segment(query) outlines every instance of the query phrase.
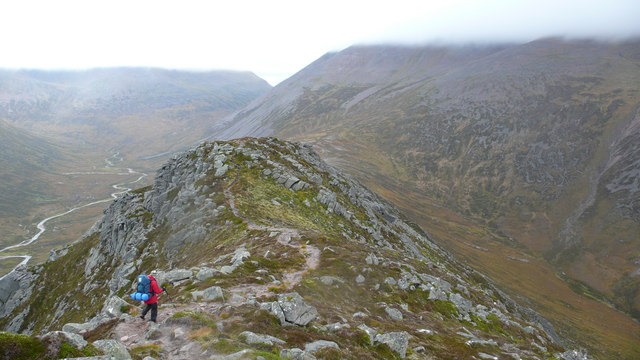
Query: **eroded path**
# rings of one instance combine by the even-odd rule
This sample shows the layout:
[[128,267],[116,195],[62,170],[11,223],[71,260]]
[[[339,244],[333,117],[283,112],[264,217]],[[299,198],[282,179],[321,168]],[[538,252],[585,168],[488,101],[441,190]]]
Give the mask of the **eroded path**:
[[[288,291],[300,283],[304,274],[318,267],[320,258],[320,250],[315,246],[306,244],[302,246],[296,239],[300,239],[299,229],[283,227],[273,227],[262,225],[258,225],[243,217],[235,205],[234,195],[228,189],[224,189],[224,194],[232,211],[235,216],[240,218],[247,223],[249,229],[270,232],[276,234],[275,239],[277,243],[296,249],[305,257],[305,265],[302,270],[286,272],[283,275],[283,285]],[[241,295],[239,297],[245,297],[250,294],[256,297],[274,295],[268,289],[270,285],[239,285],[226,290],[233,294]]]

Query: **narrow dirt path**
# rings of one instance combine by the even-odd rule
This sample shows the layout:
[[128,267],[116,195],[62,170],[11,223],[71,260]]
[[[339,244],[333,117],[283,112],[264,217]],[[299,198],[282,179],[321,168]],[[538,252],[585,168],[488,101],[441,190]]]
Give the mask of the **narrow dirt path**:
[[[298,271],[287,272],[283,274],[283,285],[288,291],[300,283],[304,274],[318,267],[320,258],[320,250],[316,247],[312,245],[302,245],[294,239],[300,239],[300,235],[298,229],[283,227],[273,227],[255,224],[241,215],[235,204],[235,198],[231,192],[227,187],[223,192],[234,215],[240,218],[247,223],[249,229],[254,230],[267,231],[273,233],[277,233],[276,240],[277,243],[296,249],[305,257],[305,264],[304,268]],[[226,290],[232,294],[236,294],[243,298],[250,294],[256,297],[274,295],[268,289],[270,285],[238,285]]]

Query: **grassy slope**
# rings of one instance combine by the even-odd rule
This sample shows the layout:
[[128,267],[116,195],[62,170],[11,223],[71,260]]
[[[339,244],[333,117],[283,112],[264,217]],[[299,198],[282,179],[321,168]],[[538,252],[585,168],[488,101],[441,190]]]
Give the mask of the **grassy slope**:
[[[448,209],[416,189],[414,183],[400,164],[396,163],[378,148],[367,142],[353,144],[352,139],[346,140],[334,139],[324,142],[319,142],[317,148],[326,151],[322,155],[329,163],[357,176],[370,188],[394,204],[436,239],[438,243],[452,252],[458,258],[492,278],[510,295],[530,305],[550,320],[562,335],[576,340],[577,346],[583,346],[602,359],[637,359],[640,355],[640,324],[601,300],[601,295],[591,293],[591,289],[564,281],[564,277],[543,258],[507,236],[471,219],[462,216]],[[530,221],[518,234],[524,234],[535,226],[532,237],[538,236],[548,221],[542,213],[538,213],[539,221]],[[305,140],[318,141],[310,136]]]
[[25,131],[16,128],[0,120],[0,168],[2,168],[0,186],[0,216],[23,216],[27,213],[30,206],[37,202],[45,200],[52,200],[47,194],[49,187],[44,178],[50,171],[50,167],[60,160],[61,156],[59,148],[43,138],[39,138]]
[[526,302],[539,311],[553,323],[561,334],[575,339],[580,346],[584,346],[601,359],[634,359],[640,357],[640,325],[624,314],[604,303],[575,292],[545,260],[517,246],[503,236],[497,234],[483,225],[475,223],[439,206],[432,206],[433,202],[419,193],[397,183],[386,182],[381,186],[384,181],[377,177],[375,182],[368,181],[371,188],[401,208],[410,217],[437,239],[438,243],[452,251],[458,257],[473,267],[482,271],[493,279],[511,295]]
[[[591,193],[589,179],[576,174],[597,173],[610,155],[610,144],[637,104],[638,83],[637,58],[622,51],[602,57],[603,47],[586,57],[579,54],[591,45],[570,53],[559,42],[535,45],[515,63],[509,57],[493,59],[499,62],[475,69],[474,76],[458,73],[462,78],[451,77],[457,82],[441,81],[444,93],[449,85],[455,90],[449,97],[463,99],[448,103],[449,109],[437,115],[438,107],[429,103],[431,94],[439,92],[427,84],[417,90],[409,88],[402,92],[389,85],[351,108],[343,106],[350,92],[356,92],[362,87],[337,84],[306,90],[297,102],[298,111],[277,126],[278,135],[313,142],[327,161],[365,180],[370,187],[411,213],[414,220],[427,228],[440,223],[440,238],[452,240],[451,250],[463,257],[474,256],[469,261],[482,271],[486,265],[505,288],[526,294],[548,315],[557,317],[556,323],[569,329],[574,322],[582,343],[595,348],[591,335],[614,348],[630,349],[633,358],[640,333],[637,324],[603,304],[585,300],[580,294],[597,298],[603,294],[629,308],[640,303],[640,291],[633,293],[638,284],[624,277],[616,284],[624,273],[633,270],[640,248],[636,235],[640,225],[615,216],[612,201],[604,190],[597,193],[595,204],[578,221],[578,231],[583,238],[578,248],[565,252],[555,270],[540,257],[551,249],[566,219]],[[485,158],[489,150],[477,148],[481,140],[501,131],[471,126],[493,118],[508,128],[518,128],[517,141],[507,139],[504,147],[494,148],[494,155],[503,156],[505,149],[526,152],[519,141],[540,142],[559,145],[551,151],[565,161],[590,155],[574,164],[570,160],[549,172],[572,182],[557,200],[548,202],[539,194],[556,192],[567,182],[550,185],[524,184],[512,168],[514,158]],[[500,269],[505,260],[467,245],[489,230],[486,224],[499,228],[532,251],[531,262]],[[507,254],[522,248],[502,234],[487,237]],[[461,220],[437,222],[436,218],[448,212],[445,207],[475,217],[475,221]],[[437,148],[434,144],[445,138],[459,140],[456,146]],[[537,76],[550,70],[558,71],[558,79]],[[519,74],[527,57],[532,73]],[[512,73],[519,82],[502,75],[505,65]],[[428,125],[446,119],[457,119],[456,127],[450,127],[450,121]],[[569,274],[564,284],[555,272]],[[620,321],[612,325],[603,312]],[[516,196],[525,197],[524,205],[514,202]],[[535,277],[541,274],[550,276],[549,280]],[[549,158],[541,158],[541,163],[549,163]],[[459,231],[459,227],[479,230]],[[497,93],[497,99],[485,97]]]

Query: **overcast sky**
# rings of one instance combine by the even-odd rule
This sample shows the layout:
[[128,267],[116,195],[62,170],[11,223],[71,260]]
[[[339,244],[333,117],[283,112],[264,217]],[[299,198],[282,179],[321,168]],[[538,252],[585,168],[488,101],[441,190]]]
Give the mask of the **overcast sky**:
[[252,71],[274,85],[288,77],[327,52],[339,50],[354,44],[385,43],[428,43],[512,41],[525,42],[548,36],[593,37],[616,39],[640,35],[640,0],[475,0],[401,0],[379,1],[232,0],[214,1],[178,0],[7,0],[0,5],[0,68],[80,69],[113,66],[142,66],[197,70],[223,69]]

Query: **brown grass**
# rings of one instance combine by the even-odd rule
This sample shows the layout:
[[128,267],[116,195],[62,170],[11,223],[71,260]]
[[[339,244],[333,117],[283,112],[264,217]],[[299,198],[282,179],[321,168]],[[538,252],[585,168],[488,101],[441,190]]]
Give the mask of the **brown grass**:
[[367,184],[374,190],[403,209],[405,213],[436,239],[437,243],[451,251],[457,258],[492,278],[504,290],[521,303],[528,304],[552,322],[560,335],[566,338],[572,338],[578,343],[573,345],[584,347],[601,359],[640,359],[640,325],[629,317],[605,304],[575,293],[565,282],[560,279],[546,261],[529,253],[525,250],[506,245],[507,242],[484,227],[445,209],[433,206],[429,199],[416,192],[409,191],[407,187],[399,187],[395,184],[386,183],[384,187],[373,184]]

